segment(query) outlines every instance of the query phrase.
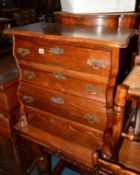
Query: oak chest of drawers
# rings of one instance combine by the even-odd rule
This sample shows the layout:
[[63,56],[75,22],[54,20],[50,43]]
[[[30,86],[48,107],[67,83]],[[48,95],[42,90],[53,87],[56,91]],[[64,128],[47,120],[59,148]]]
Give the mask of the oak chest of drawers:
[[[113,107],[114,90],[117,84],[116,79],[121,69],[121,63],[125,62],[126,58],[120,56],[122,51],[126,52],[130,39],[137,34],[137,30],[117,29],[108,29],[99,27],[83,26],[74,26],[59,24],[53,24],[38,23],[12,29],[5,30],[5,34],[13,34],[14,46],[14,55],[20,71],[20,75],[18,91],[18,96],[21,104],[19,121],[15,127],[18,132],[24,137],[37,143],[47,148],[52,153],[61,157],[68,157],[68,161],[72,161],[82,166],[92,167],[94,154],[97,151],[102,152],[105,158],[111,158],[114,153],[114,143],[117,143],[119,138],[116,129],[111,129],[117,126],[117,119],[112,117]],[[124,76],[126,67],[121,74]]]

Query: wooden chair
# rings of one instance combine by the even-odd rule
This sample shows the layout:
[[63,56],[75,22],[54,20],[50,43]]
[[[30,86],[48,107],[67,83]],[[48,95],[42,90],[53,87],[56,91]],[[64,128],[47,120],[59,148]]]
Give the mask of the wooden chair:
[[[127,85],[129,88],[128,92],[127,99],[128,100],[130,105],[129,106],[130,115],[128,117],[126,126],[122,135],[124,138],[122,142],[122,144],[119,155],[119,162],[120,162],[131,169],[136,171],[140,172],[140,166],[139,168],[140,160],[140,159],[138,155],[139,154],[140,146],[140,140],[139,136],[140,130],[140,83],[139,79],[140,73],[140,52],[139,54],[140,46],[140,27],[139,29],[138,48],[138,54],[135,58],[135,64],[133,68],[124,81],[123,84]],[[130,153],[129,155],[127,154]]]

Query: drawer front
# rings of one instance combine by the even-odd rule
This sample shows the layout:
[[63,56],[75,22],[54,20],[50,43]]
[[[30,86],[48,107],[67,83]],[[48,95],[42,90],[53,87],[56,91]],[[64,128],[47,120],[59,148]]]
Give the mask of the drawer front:
[[110,72],[111,63],[110,62],[111,52],[103,49],[92,49],[76,47],[65,45],[56,44],[36,41],[25,40],[21,42],[21,41],[17,39],[15,43],[15,49],[14,51],[17,58],[21,60],[26,60],[35,62],[43,64],[47,64],[55,66],[64,67],[62,68],[69,69],[79,71],[90,73],[93,73],[97,75],[100,75],[108,77]]
[[[24,135],[31,138],[36,141],[36,142],[45,144],[45,146],[49,152],[61,158],[68,157],[70,158],[71,162],[76,161],[78,165],[86,165],[86,169],[88,167],[93,167],[93,153],[97,151],[97,150],[101,150],[103,143],[103,133],[90,127],[88,127],[84,125],[80,125],[75,122],[70,121],[63,118],[58,117],[49,113],[32,108],[26,106],[25,110],[28,114],[28,128],[22,129],[18,127],[16,129]],[[72,153],[77,153],[75,154]]]
[[69,73],[65,71],[56,70],[50,71],[46,71],[36,70],[29,67],[26,67],[22,66],[21,73],[21,80],[35,85],[41,87],[43,87],[55,90],[59,90],[59,91],[68,93],[76,95],[91,98],[100,101],[105,102],[106,100],[106,95],[107,83],[103,82],[103,83],[98,79],[97,78],[93,78],[93,80],[86,80],[84,79],[86,76],[84,78],[79,76],[74,76],[69,70]]
[[[44,127],[44,130],[47,130],[46,132],[48,132],[48,127],[49,128],[49,132],[55,135],[59,135],[59,137],[62,137],[66,139],[67,140],[72,137],[73,138],[72,133],[70,133],[68,132],[73,132],[78,135],[79,138],[81,138],[80,135],[85,135],[90,138],[88,142],[90,141],[90,144],[92,144],[91,149],[92,149],[95,143],[93,143],[93,140],[96,140],[96,143],[102,144],[104,133],[100,131],[90,127],[84,125],[80,125],[75,122],[73,122],[69,120],[66,118],[59,117],[53,114],[39,110],[35,108],[28,106],[26,106],[25,109],[28,115],[28,122],[29,126],[30,124],[35,127],[42,130]],[[64,136],[64,130],[66,131],[65,133],[69,133],[69,138]],[[82,146],[85,146],[86,142],[82,140],[81,141],[85,144]],[[38,120],[42,120],[42,123],[41,121],[39,122]],[[55,132],[58,131],[60,132]],[[55,128],[54,126],[55,124]],[[43,124],[40,124],[41,123]]]
[[19,89],[19,96],[21,101],[26,105],[32,106],[34,107],[48,112],[71,120],[90,126],[103,131],[104,130],[106,126],[106,121],[107,117],[106,116],[106,111],[102,103],[96,102],[93,100],[88,99],[84,98],[80,98],[64,93],[62,93],[55,91],[46,90],[42,88],[38,88],[22,83]]

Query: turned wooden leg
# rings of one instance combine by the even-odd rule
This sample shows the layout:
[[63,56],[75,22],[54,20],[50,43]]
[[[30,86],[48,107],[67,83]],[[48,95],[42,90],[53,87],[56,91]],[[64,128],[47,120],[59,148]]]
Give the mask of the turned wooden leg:
[[36,145],[32,145],[32,148],[34,152],[36,157],[36,161],[38,172],[40,175],[51,175],[51,162],[50,155],[48,153],[44,152],[42,148],[40,146]]
[[37,160],[37,164],[38,170],[40,175],[51,175],[50,168],[50,159],[48,154],[47,153],[45,154],[43,156],[43,154],[38,157]]

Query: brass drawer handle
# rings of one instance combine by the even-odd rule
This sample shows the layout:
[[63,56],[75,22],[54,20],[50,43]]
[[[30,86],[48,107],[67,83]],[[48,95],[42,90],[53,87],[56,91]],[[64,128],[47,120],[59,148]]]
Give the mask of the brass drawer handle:
[[64,50],[60,48],[56,48],[58,47],[54,48],[49,48],[48,52],[49,50],[49,53],[56,55],[60,55],[64,54]]
[[100,94],[102,92],[101,88],[92,86],[93,85],[88,85],[85,87],[86,91],[87,91],[91,94],[93,95]]
[[53,72],[55,73],[52,73],[52,76],[57,79],[60,80],[66,80],[66,77],[62,74],[57,72]]
[[102,61],[100,60],[96,60],[92,58],[91,58],[87,60],[87,65],[91,66],[92,68],[96,70],[99,69],[105,69],[106,68],[106,64]]
[[0,119],[4,119],[4,116],[1,112],[0,115]]
[[83,118],[87,120],[88,120],[88,122],[92,124],[95,123],[99,123],[99,118],[97,116],[88,114],[84,114]]
[[35,73],[33,71],[25,70],[24,73],[24,77],[27,79],[32,79],[36,77]]
[[52,97],[51,96],[50,101],[57,104],[64,104],[64,99],[63,99],[59,97]]
[[23,56],[30,54],[30,50],[27,48],[18,48],[17,51],[17,53],[21,54]]
[[23,98],[24,101],[29,104],[33,102],[34,101],[33,97],[24,95]]

